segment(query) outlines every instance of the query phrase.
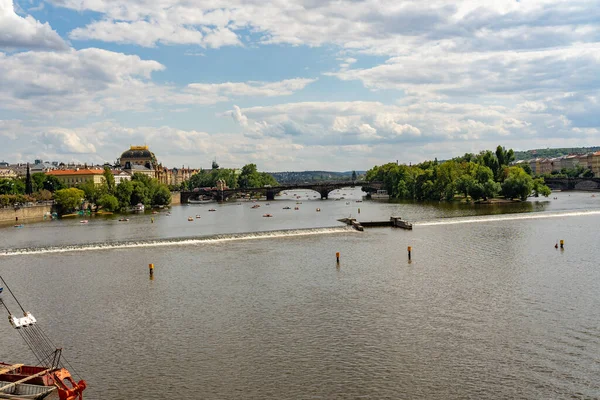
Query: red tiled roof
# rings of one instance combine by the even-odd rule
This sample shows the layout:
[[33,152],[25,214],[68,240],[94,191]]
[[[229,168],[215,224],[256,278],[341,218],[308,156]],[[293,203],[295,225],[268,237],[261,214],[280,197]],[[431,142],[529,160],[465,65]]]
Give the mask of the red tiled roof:
[[101,175],[105,172],[104,171],[99,169],[82,169],[76,170],[70,169],[72,170],[53,170],[46,173],[48,175],[58,176],[73,175]]

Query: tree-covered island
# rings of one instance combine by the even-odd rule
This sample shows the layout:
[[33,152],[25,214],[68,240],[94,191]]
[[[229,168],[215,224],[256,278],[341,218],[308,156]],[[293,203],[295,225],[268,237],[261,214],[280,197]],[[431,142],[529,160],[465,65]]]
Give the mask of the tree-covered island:
[[[544,183],[544,178],[535,178],[531,176],[530,172],[520,166],[509,166],[515,157],[512,149],[507,150],[501,146],[497,146],[495,153],[489,150],[474,154],[468,153],[463,156],[442,162],[435,161],[428,161],[414,165],[399,165],[395,163],[388,163],[368,170],[364,179],[368,182],[383,182],[384,186],[391,198],[421,201],[431,200],[438,201],[444,200],[449,201],[459,198],[468,201],[487,201],[497,196],[501,196],[507,199],[518,199],[524,201],[531,195],[537,197],[541,195],[547,197],[552,192]],[[366,185],[362,190],[369,191],[374,190]]]

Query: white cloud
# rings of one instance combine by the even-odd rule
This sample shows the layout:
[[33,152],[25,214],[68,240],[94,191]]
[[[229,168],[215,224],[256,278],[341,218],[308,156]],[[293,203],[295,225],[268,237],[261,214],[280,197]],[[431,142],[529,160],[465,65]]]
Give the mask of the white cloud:
[[376,102],[313,102],[308,103],[292,103],[266,107],[237,108],[223,115],[231,115],[245,130],[247,137],[254,139],[267,138],[286,140],[311,148],[317,146],[335,148],[342,146],[358,146],[375,154],[383,155],[398,152],[394,159],[405,157],[405,161],[422,161],[419,155],[427,144],[435,144],[435,149],[429,157],[452,157],[473,149],[474,142],[479,145],[476,151],[486,148],[494,148],[499,144],[523,150],[520,143],[525,140],[544,140],[549,137],[576,137],[600,140],[599,130],[575,128],[565,115],[554,115],[541,112],[540,108],[526,109],[519,103],[512,106],[482,105],[470,103],[454,104],[434,102],[404,105],[386,105]]
[[89,143],[76,132],[70,129],[52,128],[37,137],[37,141],[44,147],[46,151],[50,150],[58,154],[83,154],[94,153],[96,152],[96,148],[93,144]]
[[300,0],[292,2],[245,0],[201,0],[193,2],[186,0],[165,0],[158,2],[143,0],[51,0],[54,4],[81,11],[89,10],[104,14],[104,19],[74,30],[70,36],[75,39],[93,39],[151,46],[159,42],[176,44],[193,43],[208,47],[241,44],[238,35],[246,28],[261,35],[260,42],[269,43],[317,46],[332,43],[344,48],[385,55],[398,54],[429,42],[435,42],[454,51],[461,49],[471,51],[513,49],[526,49],[563,46],[571,43],[597,41],[598,37],[598,1],[575,0],[567,1],[557,0],[532,2],[459,0],[450,4],[446,0],[387,2],[372,0],[351,0],[329,1]]
[[12,54],[0,53],[0,99],[4,109],[28,112],[34,116],[80,118],[90,115],[102,115],[110,111],[147,111],[151,109],[190,104],[201,105],[213,104],[239,97],[268,97],[290,95],[316,80],[299,78],[273,82],[231,82],[215,84],[194,84],[181,88],[171,85],[158,85],[151,81],[152,72],[165,70],[164,65],[152,60],[142,60],[138,55],[128,55],[94,48],[79,50],[71,50],[59,53],[47,52],[27,52]]
[[257,82],[253,81],[247,82],[233,82],[206,84],[194,83],[187,85],[192,93],[205,95],[206,94],[218,95],[230,97],[240,97],[244,96],[259,97],[270,97],[290,95],[302,89],[307,85],[317,80],[315,79],[308,79],[297,78],[274,82]]
[[[91,48],[80,50],[72,50],[58,53],[48,52],[26,52],[9,55],[0,52],[0,99],[5,109],[25,111],[37,115],[74,115],[101,114],[106,108],[117,107],[124,109],[135,109],[139,102],[145,102],[147,99],[135,97],[140,87],[153,89],[154,85],[148,82],[152,72],[165,69],[159,62],[142,60],[137,56],[112,52],[100,49]],[[112,104],[113,98],[119,98],[119,105]]]
[[22,17],[16,14],[12,0],[0,0],[0,49],[43,49],[66,50],[68,47],[61,37],[52,29],[48,23],[41,23],[30,16]]

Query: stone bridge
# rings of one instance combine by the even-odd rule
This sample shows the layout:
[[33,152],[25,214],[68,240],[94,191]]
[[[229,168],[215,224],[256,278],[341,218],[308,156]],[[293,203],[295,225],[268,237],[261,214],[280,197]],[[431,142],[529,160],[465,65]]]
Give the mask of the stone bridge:
[[553,190],[600,190],[600,178],[545,178],[545,184]]
[[363,186],[368,187],[374,190],[380,189],[383,185],[381,182],[361,182],[346,181],[342,182],[329,182],[311,183],[291,184],[254,188],[217,190],[216,188],[203,188],[193,191],[181,191],[181,203],[188,203],[190,199],[196,199],[202,196],[209,196],[218,201],[224,201],[241,193],[260,193],[264,194],[267,200],[274,200],[276,195],[282,191],[303,189],[317,191],[320,195],[321,199],[327,199],[330,192],[334,190],[348,187]]

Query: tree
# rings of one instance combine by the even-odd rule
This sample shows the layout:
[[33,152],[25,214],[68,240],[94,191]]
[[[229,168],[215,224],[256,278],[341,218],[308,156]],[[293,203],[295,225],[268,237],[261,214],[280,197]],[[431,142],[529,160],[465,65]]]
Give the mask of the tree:
[[356,181],[357,177],[356,171],[352,171],[352,176],[351,178],[353,182]]
[[256,164],[248,164],[243,167],[238,179],[239,184],[240,188],[254,188],[261,187],[261,179],[259,173],[258,173]]
[[507,177],[502,184],[502,191],[504,196],[509,199],[520,198],[523,202],[531,194],[534,186],[533,178],[525,172],[522,168],[517,166],[513,167],[509,167]]
[[42,189],[38,191],[33,195],[36,200],[39,201],[47,201],[52,200],[53,195],[52,194],[50,191],[43,189]]
[[30,172],[30,168],[28,162],[27,165],[27,169],[25,187],[25,192],[27,195],[31,195],[33,192],[33,184]]
[[533,180],[533,193],[535,197],[539,197],[539,195],[541,195],[545,197],[548,197],[551,193],[551,189],[547,186],[546,186],[543,178],[538,178]]
[[129,180],[122,181],[116,186],[115,195],[119,202],[119,209],[127,209],[131,204],[131,196],[133,192],[133,183]]
[[46,178],[46,174],[44,173],[38,172],[40,173],[35,173],[31,175],[32,184],[33,188],[33,192],[36,192],[40,190],[44,189],[44,182]]
[[0,195],[6,195],[19,194],[18,191],[18,183],[17,185],[18,180],[14,179],[2,178],[0,178]]
[[56,177],[51,175],[46,175],[43,184],[43,188],[51,192],[55,192],[57,190],[64,189],[65,185]]
[[155,205],[167,205],[171,203],[171,199],[172,199],[171,193],[166,185],[160,185],[155,192],[152,200],[152,204]]
[[108,193],[113,194],[115,190],[115,181],[114,176],[109,166],[105,166],[104,169],[103,175],[104,179],[104,183],[106,184]]
[[102,195],[106,193],[106,185],[96,185],[92,180],[88,180],[77,187],[84,192],[85,199],[91,204],[95,205],[97,211],[98,205],[98,200]]
[[115,211],[119,209],[119,201],[114,195],[106,193],[101,196],[98,200],[98,205],[103,209],[107,211]]
[[151,196],[148,188],[142,181],[138,180],[132,180],[132,184],[133,188],[130,199],[130,205],[135,205],[140,203],[146,205],[150,205],[152,197]]
[[60,213],[63,214],[79,208],[84,199],[85,194],[82,190],[75,188],[69,188],[67,189],[62,189],[55,192],[54,195],[55,204],[58,208]]

